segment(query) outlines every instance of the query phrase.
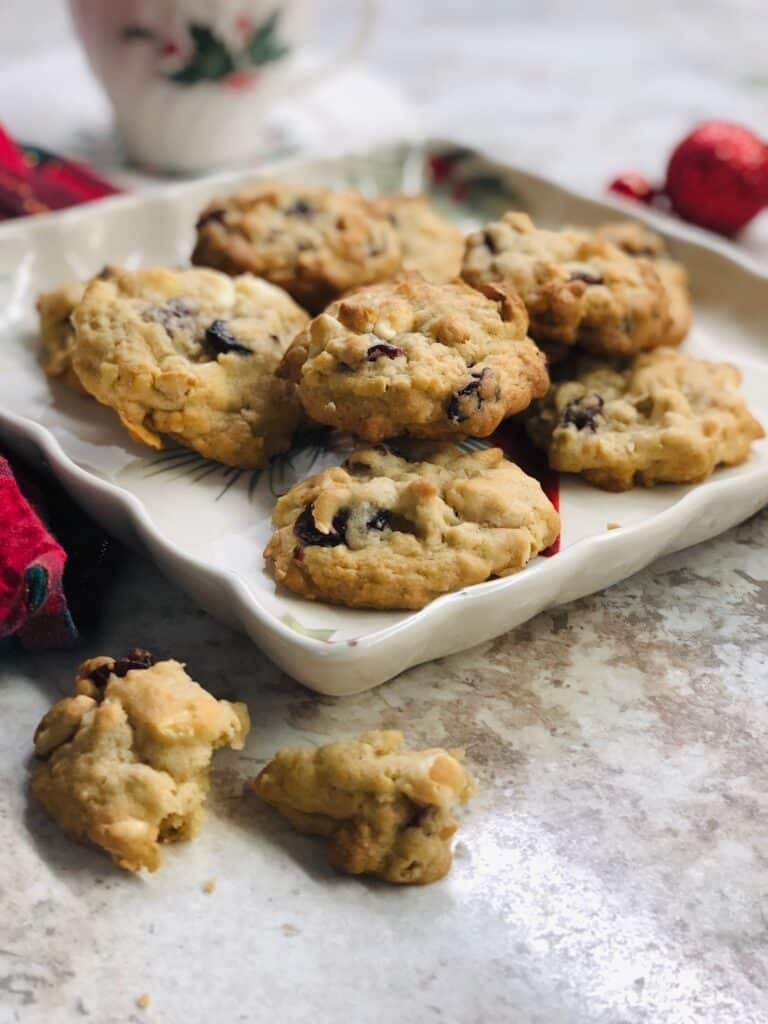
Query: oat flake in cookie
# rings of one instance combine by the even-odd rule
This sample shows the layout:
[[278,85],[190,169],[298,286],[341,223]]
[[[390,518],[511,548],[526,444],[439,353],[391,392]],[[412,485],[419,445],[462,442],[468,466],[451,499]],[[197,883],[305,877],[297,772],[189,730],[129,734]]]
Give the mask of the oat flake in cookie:
[[182,664],[174,660],[158,661],[147,651],[136,649],[117,660],[102,656],[85,661],[78,670],[74,696],[55,703],[42,719],[33,738],[38,761],[30,791],[64,832],[78,842],[90,842],[104,849],[118,866],[133,871],[143,868],[153,871],[161,864],[160,844],[191,838],[199,830],[203,817],[203,804],[208,788],[208,769],[215,748],[226,746],[241,750],[250,727],[246,705],[216,699],[187,675]]
[[436,285],[415,272],[357,291],[334,303],[298,335],[278,372],[297,384],[299,397],[308,415],[315,421],[349,431],[371,443],[404,434],[431,440],[490,435],[504,418],[527,407],[532,399],[545,393],[549,382],[543,354],[526,335],[527,317],[522,302],[493,287],[486,296],[460,282]]
[[513,574],[554,541],[559,531],[559,516],[537,483],[495,448],[466,453],[451,445],[413,442],[401,444],[396,451],[383,445],[354,452],[342,467],[332,468],[299,483],[278,500],[272,517],[276,528],[264,552],[278,582],[304,597],[353,607],[418,609],[445,593],[498,576]]
[[305,308],[316,313],[346,290],[388,277],[401,266],[401,246],[395,230],[387,217],[379,213],[358,193],[298,186],[268,181],[252,185],[228,196],[213,200],[200,214],[197,224],[197,240],[192,259],[195,264],[214,267],[231,274],[251,272],[284,288]]
[[233,278],[210,269],[174,270],[158,268],[120,272],[110,280],[93,281],[72,315],[77,337],[72,364],[85,389],[101,402],[114,408],[133,438],[155,447],[162,447],[161,434],[167,434],[211,459],[249,469],[264,466],[272,455],[288,448],[301,414],[292,384],[276,377],[275,370],[288,344],[308,318],[285,292],[248,274]]
[[352,741],[330,743],[314,750],[288,748],[278,752],[253,783],[255,791],[294,825],[299,831],[329,838],[328,860],[337,870],[353,874],[371,874],[393,884],[427,884],[441,879],[450,869],[452,859],[450,841],[458,826],[453,811],[471,796],[474,786],[473,778],[461,762],[463,751],[436,748],[419,751],[404,750],[401,732],[380,730],[369,732]]
[[739,392],[740,374],[734,366],[697,359],[669,348],[661,348],[623,363],[581,357],[561,368],[564,379],[554,383],[548,395],[531,409],[526,427],[535,444],[547,451],[549,464],[557,470],[579,473],[592,483],[611,491],[627,490],[636,483],[648,486],[662,482],[693,483],[708,477],[717,465],[735,465],[748,459],[751,443],[765,434],[747,408]]
[[492,283],[516,292],[522,297],[530,317],[531,337],[546,345],[576,345],[598,354],[627,355],[662,345],[676,345],[683,339],[690,318],[679,304],[687,298],[684,279],[666,265],[662,273],[652,258],[636,257],[597,234],[574,230],[552,231],[536,228],[527,214],[511,212],[467,238],[462,275],[469,284],[482,288]]

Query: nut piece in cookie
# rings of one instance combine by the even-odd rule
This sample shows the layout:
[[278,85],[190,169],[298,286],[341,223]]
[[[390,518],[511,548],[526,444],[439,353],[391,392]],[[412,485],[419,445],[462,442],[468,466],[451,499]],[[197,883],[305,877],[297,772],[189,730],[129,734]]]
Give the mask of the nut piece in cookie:
[[648,486],[662,482],[693,483],[707,478],[718,465],[735,465],[748,459],[751,442],[765,435],[762,428],[748,410],[739,391],[740,373],[734,366],[697,359],[670,348],[660,348],[623,363],[583,357],[561,367],[563,379],[553,384],[549,394],[531,409],[526,427],[533,441],[548,453],[549,465],[560,471],[579,473],[590,482],[608,490],[623,491],[637,484]]
[[371,206],[377,212],[387,217],[395,229],[401,244],[403,269],[418,271],[427,279],[438,282],[447,282],[459,276],[464,248],[464,235],[454,224],[440,216],[425,195],[385,195],[372,201]]
[[494,448],[466,453],[450,445],[403,443],[397,452],[383,445],[354,452],[342,467],[331,468],[294,486],[277,503],[272,516],[276,529],[264,552],[278,582],[306,597],[354,607],[418,609],[443,594],[486,579],[513,574],[554,541],[559,532],[559,516],[538,483]]
[[301,832],[329,838],[328,861],[337,870],[353,874],[371,874],[389,882],[404,884],[428,884],[446,876],[452,862],[450,841],[457,828],[453,810],[470,798],[475,783],[461,761],[463,751],[448,751],[438,748],[421,751],[403,751],[403,737],[399,731],[372,731],[354,741],[330,743],[315,750],[285,749],[278,752],[253,783],[257,794],[275,808]]
[[503,419],[526,408],[532,399],[545,393],[549,382],[544,356],[526,334],[528,320],[521,302],[492,287],[486,296],[460,282],[440,284],[429,282],[416,272],[358,290],[333,304],[298,334],[278,372],[296,383],[302,405],[312,420],[352,432],[370,443],[405,434],[422,438],[448,440],[465,436],[488,437]]
[[203,816],[202,806],[208,789],[208,770],[214,749],[225,745],[241,750],[250,727],[246,705],[216,699],[187,675],[182,664],[173,660],[157,661],[147,651],[136,649],[116,661],[107,657],[92,658],[79,667],[74,696],[55,703],[39,723],[34,737],[35,753],[41,761],[32,778],[31,792],[62,830],[73,839],[102,847],[117,865],[128,870],[155,870],[161,862],[159,844],[191,838],[199,829]]
[[133,438],[154,447],[162,447],[161,434],[167,434],[208,458],[233,466],[256,468],[266,465],[271,456],[288,448],[302,413],[292,385],[274,374],[289,343],[308,318],[284,291],[249,274],[233,278],[216,271],[202,269],[180,270],[157,268],[119,272],[109,280],[93,280],[72,316],[78,339],[73,354],[73,367],[86,390],[104,404],[113,407]]
[[336,192],[322,188],[302,187],[266,180],[213,201],[200,214],[197,224],[197,241],[192,257],[192,263],[214,267],[230,274],[249,272],[264,278],[285,289],[303,306],[316,313],[346,290],[388,277],[400,267],[401,249],[396,232],[386,216],[375,211],[364,197],[354,192]]
[[658,346],[680,343],[688,322],[679,305],[685,289],[678,273],[662,273],[653,259],[635,256],[597,234],[574,230],[550,231],[536,228],[527,214],[511,212],[468,237],[461,276],[478,289],[493,284],[519,293],[530,315],[530,336],[545,345],[576,345],[604,355],[628,355]]

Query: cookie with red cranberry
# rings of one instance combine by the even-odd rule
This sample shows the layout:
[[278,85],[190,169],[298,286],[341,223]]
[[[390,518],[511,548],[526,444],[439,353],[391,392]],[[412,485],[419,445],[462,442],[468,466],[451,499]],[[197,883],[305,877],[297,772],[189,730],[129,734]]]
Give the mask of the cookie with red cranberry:
[[462,269],[462,278],[475,287],[483,288],[491,284],[517,292],[522,298],[529,313],[531,337],[546,345],[576,345],[599,354],[628,355],[662,345],[677,344],[681,339],[679,314],[675,315],[669,280],[664,280],[654,260],[633,256],[598,235],[576,230],[551,231],[537,228],[525,213],[511,212],[468,237]]
[[428,199],[422,195],[398,194],[383,196],[372,202],[372,208],[387,217],[395,229],[401,244],[403,269],[419,271],[426,279],[434,281],[449,281],[459,276],[464,248],[464,235],[454,224],[439,215]]
[[133,871],[145,868],[153,872],[161,862],[160,844],[188,839],[199,830],[203,817],[203,804],[208,788],[208,769],[215,748],[226,746],[241,750],[250,727],[246,705],[217,699],[191,678],[177,660],[158,660],[146,650],[134,649],[123,658],[97,657],[84,662],[78,670],[74,696],[56,702],[39,723],[33,740],[38,763],[31,784],[31,793],[64,832],[78,842],[91,843],[104,849],[119,867]]
[[242,189],[230,195],[213,200],[202,212],[197,223],[197,238],[192,260],[195,264],[213,267],[231,274],[249,272],[266,279],[286,290],[305,308],[317,312],[348,289],[388,277],[401,266],[401,246],[394,227],[383,213],[377,212],[363,196],[354,192],[338,192],[323,188],[303,187],[267,180]]
[[299,397],[308,415],[317,422],[347,430],[371,443],[404,434],[422,438],[448,440],[465,436],[483,437],[492,433],[503,419],[525,408],[548,388],[548,378],[544,356],[527,335],[527,315],[520,301],[495,288],[485,296],[461,282],[440,284],[426,281],[420,274],[412,273],[359,290],[332,304],[299,334],[286,355],[279,373],[296,383]]
[[116,273],[110,280],[93,280],[71,316],[77,337],[72,356],[74,370],[87,392],[114,409],[133,438],[154,447],[161,447],[164,433],[206,457],[244,469],[264,466],[272,455],[288,449],[301,413],[292,385],[274,374],[289,343],[308,318],[303,310],[282,290],[249,274],[233,277],[208,269],[175,270],[156,268]]
[[389,609],[418,609],[443,594],[481,581],[518,572],[530,559],[553,542],[559,531],[559,516],[538,483],[494,448],[467,453],[456,447],[425,442],[403,442],[395,449],[383,445],[354,452],[341,467],[334,467],[301,482],[278,500],[272,517],[276,529],[264,552],[278,582],[306,598],[354,607]]
[[546,451],[550,466],[561,471],[579,473],[588,481],[610,491],[624,491],[636,484],[647,486],[662,482],[691,483],[706,479],[718,465],[736,465],[748,459],[752,442],[765,435],[762,427],[749,411],[739,391],[740,373],[733,365],[699,360],[669,347],[638,355],[627,363],[581,357],[558,368],[562,378],[554,383],[548,395],[531,408],[526,425],[533,442]]

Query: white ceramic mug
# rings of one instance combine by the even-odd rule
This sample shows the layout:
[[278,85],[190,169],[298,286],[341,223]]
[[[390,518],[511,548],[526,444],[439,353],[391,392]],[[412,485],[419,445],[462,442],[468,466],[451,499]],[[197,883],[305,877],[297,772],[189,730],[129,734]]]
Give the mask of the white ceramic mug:
[[198,172],[243,161],[269,147],[265,137],[265,116],[275,102],[333,72],[359,52],[369,33],[375,11],[375,0],[359,0],[360,24],[336,55],[319,68],[308,70],[298,51],[308,32],[307,0],[70,0],[71,13],[92,67],[112,102],[117,124],[130,160],[152,169],[182,173]]

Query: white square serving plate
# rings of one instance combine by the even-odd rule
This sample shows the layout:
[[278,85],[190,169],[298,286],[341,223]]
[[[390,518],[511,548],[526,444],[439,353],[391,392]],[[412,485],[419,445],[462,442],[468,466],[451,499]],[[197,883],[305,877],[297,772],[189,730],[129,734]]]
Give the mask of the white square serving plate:
[[[560,478],[561,546],[557,556],[533,560],[521,573],[445,595],[417,613],[352,610],[306,601],[276,587],[261,558],[275,498],[295,480],[344,457],[327,436],[311,437],[260,474],[233,470],[176,447],[157,453],[132,443],[112,411],[45,378],[39,366],[34,306],[37,292],[96,273],[106,262],[130,266],[186,263],[191,251],[196,213],[210,197],[257,176],[240,174],[169,187],[149,197],[116,197],[60,213],[0,225],[0,436],[6,444],[48,467],[85,509],[117,536],[148,551],[168,574],[213,615],[246,632],[269,657],[302,683],[324,694],[343,695],[371,688],[412,665],[464,649],[506,631],[543,610],[617,583],[662,555],[705,540],[747,518],[768,502],[768,440],[755,443],[751,459],[742,466],[719,470],[706,482],[693,486],[663,486],[612,495],[569,477]],[[543,225],[592,225],[627,214],[645,221],[665,235],[674,256],[687,264],[694,290],[695,326],[683,348],[690,353],[735,363],[743,371],[745,396],[754,414],[768,427],[768,276],[709,235],[638,207],[593,201],[456,144],[395,145],[352,156],[287,161],[260,168],[258,175],[376,192],[425,190],[465,227],[472,227],[510,207],[524,209]]]

